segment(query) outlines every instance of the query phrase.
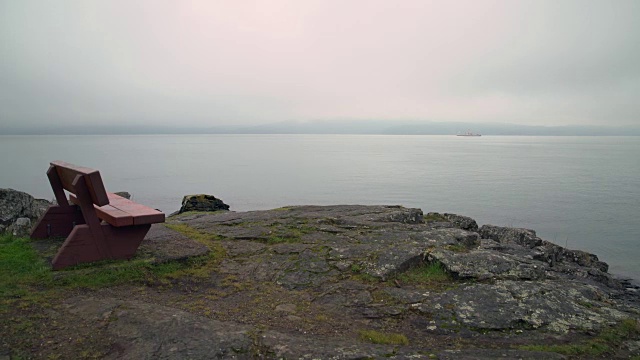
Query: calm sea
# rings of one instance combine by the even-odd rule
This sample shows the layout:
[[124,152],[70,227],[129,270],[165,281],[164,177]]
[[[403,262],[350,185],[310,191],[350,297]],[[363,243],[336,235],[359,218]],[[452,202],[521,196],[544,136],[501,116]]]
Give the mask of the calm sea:
[[0,186],[21,190],[42,198],[53,199],[45,174],[49,161],[56,159],[99,169],[109,191],[129,191],[137,201],[167,212],[178,210],[183,194],[212,193],[238,211],[268,209],[287,205],[310,204],[396,204],[420,208],[424,211],[452,212],[473,217],[478,223],[531,228],[541,237],[561,245],[592,252],[611,265],[611,272],[640,279],[640,233],[637,228],[640,211],[640,137],[531,137],[487,136],[472,138],[448,136],[292,135],[171,135],[115,136],[0,136]]

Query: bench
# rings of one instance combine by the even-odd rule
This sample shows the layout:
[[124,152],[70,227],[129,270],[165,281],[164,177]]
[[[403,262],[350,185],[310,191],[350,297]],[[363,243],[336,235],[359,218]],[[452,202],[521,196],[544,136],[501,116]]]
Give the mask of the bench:
[[[99,171],[89,168],[74,165],[60,161],[55,161],[50,163],[47,175],[58,204],[50,206],[37,223],[31,234],[31,238],[38,239],[54,237],[66,237],[65,241],[53,259],[52,264],[54,271],[77,264],[109,259],[131,259],[153,223],[165,222],[165,214],[161,212],[106,191]],[[69,201],[65,194],[65,190],[69,192]]]

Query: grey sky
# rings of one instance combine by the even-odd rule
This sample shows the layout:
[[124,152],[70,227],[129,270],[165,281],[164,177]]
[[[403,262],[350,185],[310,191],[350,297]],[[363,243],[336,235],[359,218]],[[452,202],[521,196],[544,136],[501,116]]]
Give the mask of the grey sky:
[[54,1],[0,0],[0,123],[4,125],[145,124],[198,126],[265,123],[284,120],[344,119],[383,119],[485,122],[489,121],[537,125],[640,125],[640,1],[609,0],[453,1],[298,0],[284,1]]

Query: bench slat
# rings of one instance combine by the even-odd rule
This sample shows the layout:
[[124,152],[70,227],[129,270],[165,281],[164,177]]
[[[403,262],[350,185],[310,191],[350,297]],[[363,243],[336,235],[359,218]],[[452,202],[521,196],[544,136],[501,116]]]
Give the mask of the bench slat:
[[[134,225],[141,225],[157,223],[165,221],[165,214],[159,211],[124,198],[112,193],[107,193],[109,200],[109,205],[99,207],[95,204],[94,207],[99,218],[114,226],[118,227]],[[77,205],[78,201],[74,194],[69,194],[70,201]]]
[[[134,225],[134,220],[132,215],[117,208],[110,205],[105,205],[100,207],[94,204],[94,208],[99,218],[114,226],[118,227]],[[71,202],[75,204],[80,204],[77,198],[74,194],[70,194],[69,198]]]
[[151,224],[165,221],[165,214],[159,211],[124,198],[112,193],[107,193],[109,200],[111,206],[124,212],[130,214],[133,218],[133,224],[138,225]]

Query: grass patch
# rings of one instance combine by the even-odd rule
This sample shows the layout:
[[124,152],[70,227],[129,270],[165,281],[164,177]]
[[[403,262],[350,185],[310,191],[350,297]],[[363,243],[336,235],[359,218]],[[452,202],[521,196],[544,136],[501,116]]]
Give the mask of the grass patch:
[[432,263],[422,263],[419,265],[411,268],[405,272],[397,275],[396,279],[404,283],[411,284],[430,284],[450,282],[454,280],[449,273],[448,274],[441,263],[437,262]]
[[273,235],[275,236],[270,236],[267,240],[267,244],[274,245],[272,244],[289,243],[297,243],[301,242],[301,241],[300,237],[282,236],[277,236]]
[[27,239],[17,238],[10,235],[0,235],[0,292],[2,298],[13,298],[25,296],[29,293],[29,287],[39,285],[49,285],[53,280],[50,267],[40,258],[36,252],[29,244]]
[[377,344],[405,345],[409,345],[409,340],[405,335],[396,333],[384,333],[374,330],[362,330],[358,333],[361,340]]
[[148,260],[143,259],[126,261],[118,260],[109,260],[78,265],[55,273],[53,285],[57,287],[64,287],[69,289],[84,288],[94,289],[135,282],[148,283],[164,282],[165,279],[171,278],[175,278],[177,274],[182,273],[200,265],[207,256],[190,258],[186,261],[174,261],[162,263],[153,263]]
[[352,264],[350,267],[351,274],[350,278],[354,280],[359,281],[365,283],[377,283],[382,280],[378,278],[365,272],[364,273],[365,267],[361,264]]
[[354,273],[359,273],[363,271],[361,270],[364,270],[363,266],[359,264],[352,264],[350,267],[351,272]]
[[219,240],[224,239],[224,237],[216,234],[211,234],[203,232],[188,225],[183,223],[165,223],[163,225],[170,229],[174,230],[188,237],[201,243],[206,246],[211,245],[211,242]]
[[267,226],[271,229],[270,230],[269,234],[272,234],[266,239],[267,244],[292,243],[298,243],[302,242],[302,237],[306,234],[314,232],[315,230],[314,228],[309,226],[305,223],[293,224],[285,224],[275,223]]
[[365,273],[356,273],[351,276],[351,279],[359,281],[365,283],[378,283],[382,280],[372,275]]
[[605,329],[596,337],[580,343],[555,345],[529,345],[521,346],[520,349],[532,351],[543,351],[560,353],[564,355],[581,356],[600,356],[608,353],[620,347],[623,342],[629,339],[637,338],[640,334],[640,323],[635,319],[625,319],[616,325]]
[[424,214],[423,218],[425,222],[449,222],[449,220],[444,217],[444,216],[438,213],[429,213],[425,215]]
[[454,244],[450,245],[447,245],[446,248],[451,251],[458,253],[462,253],[469,252],[469,249],[466,247],[460,244]]
[[595,342],[590,342],[585,344],[548,345],[528,345],[520,347],[520,349],[530,351],[553,352],[565,355],[572,355],[576,356],[578,355],[599,356],[611,350],[609,346]]
[[60,293],[75,289],[85,288],[92,289],[136,282],[147,283],[164,282],[179,275],[197,275],[205,265],[219,261],[220,255],[223,251],[213,246],[214,250],[209,255],[180,262],[153,263],[148,260],[141,259],[126,261],[117,261],[109,260],[70,267],[61,271],[52,271],[50,266],[36,251],[30,244],[30,239],[14,237],[10,235],[0,235],[0,308],[5,308],[13,303],[26,301],[31,302],[40,302]]

